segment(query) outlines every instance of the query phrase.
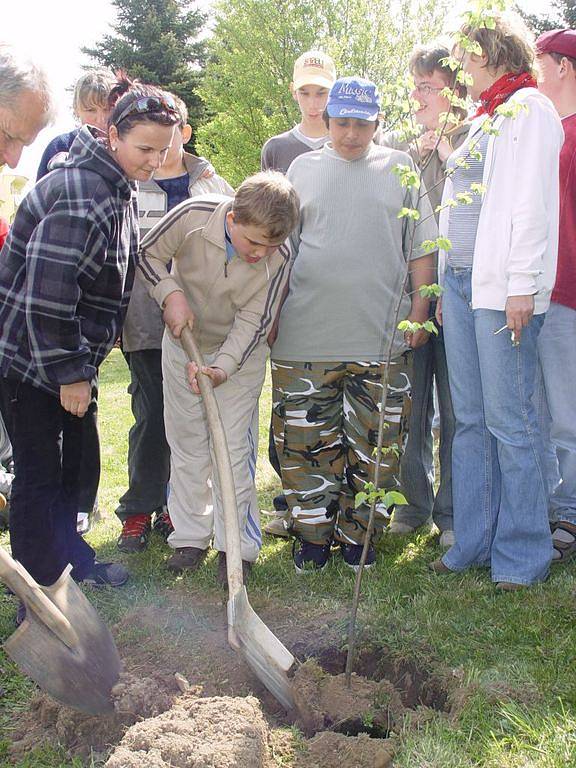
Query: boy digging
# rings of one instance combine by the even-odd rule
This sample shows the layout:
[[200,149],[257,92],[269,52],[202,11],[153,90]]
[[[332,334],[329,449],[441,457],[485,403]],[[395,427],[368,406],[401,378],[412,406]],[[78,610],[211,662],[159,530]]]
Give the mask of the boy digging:
[[[140,267],[151,286],[151,293],[164,311],[165,331],[162,346],[166,434],[171,452],[170,496],[167,503],[174,530],[167,541],[175,551],[166,564],[171,571],[197,570],[207,556],[211,542],[219,554],[218,582],[226,585],[226,547],[218,480],[212,469],[210,438],[196,378],[198,372],[195,364],[189,363],[178,339],[185,325],[192,327],[207,364],[203,371],[212,381],[226,431],[237,496],[243,566],[246,577],[262,546],[254,476],[255,459],[250,439],[250,427],[264,379],[268,351],[267,334],[289,272],[289,248],[283,243],[298,221],[298,199],[290,183],[280,173],[262,173],[245,180],[233,198],[214,195],[192,198],[173,209],[143,240]],[[172,273],[166,268],[172,260]]]
[[[135,422],[129,431],[128,448],[128,467],[129,487],[120,499],[115,513],[122,522],[122,530],[117,543],[118,549],[130,553],[146,549],[154,515],[153,529],[166,538],[173,531],[166,504],[168,483],[170,475],[170,453],[164,428],[161,351],[164,328],[161,309],[148,293],[148,284],[141,273],[137,271],[123,329],[122,349],[130,371],[131,404]],[[152,180],[140,184],[138,195],[140,236],[141,240],[166,213],[188,198],[198,195],[212,193],[232,195],[234,190],[225,180],[212,172],[208,161],[184,151],[184,146],[190,141],[192,129],[188,122],[187,107],[181,99],[174,97],[179,120],[172,144],[162,166],[156,171]]]

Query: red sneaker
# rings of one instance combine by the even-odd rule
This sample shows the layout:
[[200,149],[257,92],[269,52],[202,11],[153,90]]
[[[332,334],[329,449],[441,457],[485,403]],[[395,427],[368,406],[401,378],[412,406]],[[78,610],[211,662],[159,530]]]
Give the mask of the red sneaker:
[[138,514],[130,517],[123,521],[122,531],[117,541],[117,545],[118,549],[124,552],[131,553],[142,551],[147,547],[149,534],[151,529],[151,516],[146,514]]

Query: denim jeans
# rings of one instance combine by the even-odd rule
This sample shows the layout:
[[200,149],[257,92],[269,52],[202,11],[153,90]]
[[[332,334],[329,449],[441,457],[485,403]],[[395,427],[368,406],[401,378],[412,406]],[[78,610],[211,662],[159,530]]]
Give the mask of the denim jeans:
[[86,459],[85,448],[90,452],[93,445],[92,436],[96,421],[96,404],[93,399],[85,416],[81,418],[73,416],[61,407],[58,397],[25,383],[9,379],[0,379],[0,408],[12,444],[15,476],[13,480],[10,507],[10,537],[13,557],[19,561],[36,581],[43,585],[51,585],[57,580],[68,563],[73,565],[73,576],[80,581],[93,567],[95,552],[76,531],[77,514],[83,476],[81,470]]
[[576,310],[553,302],[550,306],[538,340],[538,349],[543,387],[538,404],[546,459],[544,463],[548,487],[550,491],[549,510],[552,519],[566,521],[576,524],[576,317]]
[[446,566],[458,572],[472,565],[490,566],[492,580],[528,585],[546,579],[552,556],[552,543],[547,511],[547,499],[541,458],[542,448],[536,411],[532,401],[537,363],[537,338],[544,319],[542,315],[534,316],[522,333],[520,345],[514,346],[509,331],[494,333],[507,323],[504,311],[471,308],[471,270],[447,268],[443,301],[443,319],[450,384],[456,424],[453,446],[453,488],[455,544],[442,558]]
[[[415,527],[422,525],[431,517],[441,531],[453,530],[452,491],[452,443],[455,425],[448,378],[448,373],[442,328],[438,336],[432,335],[426,345],[413,351],[413,373],[411,395],[411,410],[408,439],[400,464],[400,477],[402,489],[409,504],[396,507],[393,520]],[[440,482],[438,493],[434,497],[433,478],[433,445],[432,424],[434,416],[434,381],[437,389],[440,424]]]
[[170,475],[170,451],[165,434],[162,367],[162,352],[159,348],[124,353],[131,375],[129,390],[131,397],[131,406],[135,421],[130,430],[128,440],[128,467],[129,487],[120,499],[115,514],[123,521],[136,514],[150,514],[167,503],[167,487]]

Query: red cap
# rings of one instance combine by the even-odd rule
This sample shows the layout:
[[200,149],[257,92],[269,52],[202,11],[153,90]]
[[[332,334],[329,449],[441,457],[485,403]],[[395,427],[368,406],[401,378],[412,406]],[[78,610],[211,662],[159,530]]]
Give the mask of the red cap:
[[536,42],[536,49],[538,54],[555,53],[571,58],[576,59],[576,30],[570,29],[559,29],[546,32],[539,36]]

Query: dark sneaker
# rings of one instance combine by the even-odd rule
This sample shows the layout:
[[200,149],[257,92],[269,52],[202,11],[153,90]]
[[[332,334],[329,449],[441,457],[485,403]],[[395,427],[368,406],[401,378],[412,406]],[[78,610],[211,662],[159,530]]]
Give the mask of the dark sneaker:
[[278,512],[283,512],[288,511],[288,505],[285,494],[279,494],[273,498],[273,505],[274,509]]
[[79,580],[80,583],[97,587],[106,587],[104,586],[118,587],[124,585],[127,581],[129,577],[129,573],[125,566],[120,563],[101,563],[95,560],[92,570]]
[[[362,553],[363,549],[363,545],[357,544],[350,544],[340,542],[340,547],[342,556],[346,565],[351,568],[356,572],[359,570]],[[364,568],[366,569],[375,565],[376,557],[374,548],[370,545],[368,549],[367,556]]]
[[175,573],[180,573],[183,571],[194,571],[198,570],[206,558],[208,553],[208,549],[202,549],[194,547],[182,547],[176,549],[166,563],[166,567],[171,571]]
[[[227,565],[226,553],[222,551],[218,551],[218,562],[217,581],[220,586],[227,589],[228,588]],[[242,559],[243,582],[246,583],[252,569],[253,563]]]
[[293,553],[292,553],[294,565],[297,573],[301,574],[311,570],[322,570],[326,565],[330,557],[331,543],[323,545],[317,545],[301,540],[297,551],[296,546],[297,542],[295,541],[293,547]]
[[164,505],[155,511],[155,519],[152,527],[154,531],[158,533],[166,540],[170,534],[175,530],[170,518],[167,506]]
[[122,531],[117,541],[117,545],[118,549],[124,552],[131,553],[143,551],[147,547],[149,534],[151,529],[151,516],[146,514],[138,514],[130,517],[123,521],[122,527]]

